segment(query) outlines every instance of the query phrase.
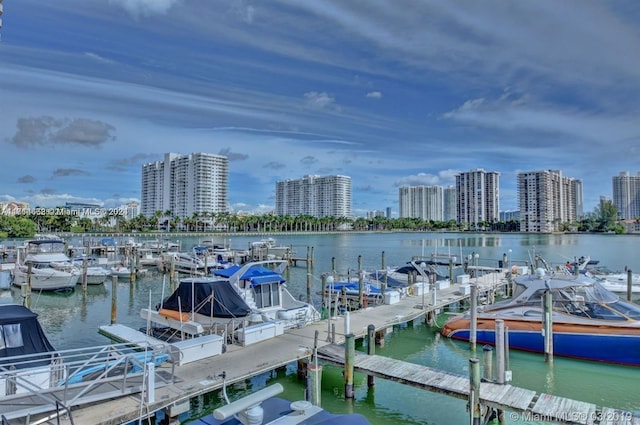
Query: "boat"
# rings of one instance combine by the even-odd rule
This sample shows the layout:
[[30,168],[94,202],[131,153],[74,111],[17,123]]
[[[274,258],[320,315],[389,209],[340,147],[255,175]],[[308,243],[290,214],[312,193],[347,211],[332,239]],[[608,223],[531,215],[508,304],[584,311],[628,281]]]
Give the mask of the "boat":
[[101,265],[96,257],[79,257],[73,259],[73,265],[77,268],[81,275],[79,279],[78,283],[83,283],[83,275],[86,267],[86,283],[90,285],[98,285],[105,282],[111,274],[110,270]]
[[[381,283],[385,283],[387,288],[405,288],[416,283],[436,283],[440,286],[444,286],[451,283],[447,272],[445,275],[443,269],[444,265],[433,261],[423,261],[417,262],[413,260],[399,267],[393,268],[389,267],[383,270],[377,270],[366,273],[367,278]],[[456,275],[460,273],[456,269]]]
[[119,265],[115,265],[110,268],[110,276],[115,276],[118,278],[130,278],[131,274],[131,270],[128,266],[120,264]]
[[[13,394],[28,392],[26,388],[30,383],[43,387],[50,387],[53,373],[57,366],[58,375],[54,379],[61,379],[65,375],[59,375],[64,371],[59,365],[59,360],[54,354],[55,350],[37,319],[38,315],[26,307],[18,304],[0,304],[0,326],[2,330],[2,345],[0,349],[0,396],[4,397]],[[13,370],[19,370],[20,382],[6,373]],[[26,381],[27,386],[19,384]]]
[[[476,343],[481,344],[495,344],[495,321],[501,318],[508,329],[509,348],[539,353],[544,352],[542,299],[546,291],[550,291],[553,303],[552,316],[553,354],[557,356],[625,365],[640,366],[640,306],[621,300],[618,296],[602,287],[599,282],[586,274],[571,275],[564,273],[555,273],[538,267],[535,273],[514,277],[513,298],[478,308]],[[449,319],[440,331],[446,337],[468,341],[470,334],[470,314],[468,312]]]
[[189,253],[174,251],[168,251],[160,254],[159,259],[159,269],[166,271],[172,270],[176,272],[196,276],[202,276],[206,274],[205,269],[205,262],[201,259]]
[[35,239],[27,241],[24,246],[19,248],[16,263],[12,273],[13,285],[21,287],[30,283],[31,289],[38,291],[64,291],[73,290],[81,277],[79,271],[74,267],[66,253],[64,241],[58,238],[50,239]]
[[270,238],[265,238],[255,241],[249,243],[248,252],[251,258],[255,260],[262,260],[285,259],[292,255],[292,248],[288,246],[277,245],[275,238],[268,237]]
[[[603,282],[603,286],[613,292],[621,294],[625,294],[628,292],[629,272],[619,272],[613,271],[603,266],[596,267],[587,269],[587,272],[597,279],[601,279]],[[631,272],[631,293],[640,293],[640,274]]]
[[284,391],[282,384],[276,383],[234,401],[230,402],[226,392],[226,387],[222,387],[226,404],[215,409],[213,413],[197,420],[187,423],[187,425],[214,425],[261,424],[268,425],[285,424],[334,425],[338,424],[345,425],[367,425],[371,423],[363,415],[354,413],[344,414],[333,414],[306,400],[290,401],[276,396]]
[[[146,333],[165,339],[196,337],[209,334],[224,334],[233,342],[245,345],[283,334],[286,329],[303,326],[320,319],[319,313],[312,305],[295,299],[287,289],[282,273],[287,264],[284,260],[267,260],[240,265],[234,265],[228,268],[211,270],[214,275],[181,279],[176,290],[153,309],[141,309],[140,316],[148,321],[153,328],[146,329]],[[274,263],[278,266],[274,269],[266,267]]]

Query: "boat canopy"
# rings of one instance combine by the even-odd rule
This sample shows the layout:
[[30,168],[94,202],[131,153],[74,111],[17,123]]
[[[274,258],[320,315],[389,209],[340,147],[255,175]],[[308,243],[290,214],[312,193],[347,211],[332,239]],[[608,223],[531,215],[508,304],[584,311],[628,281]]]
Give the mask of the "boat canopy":
[[15,304],[0,305],[0,358],[50,352],[55,350],[51,343],[50,343],[37,319],[37,314],[23,306]]
[[161,308],[188,313],[192,311],[206,316],[223,318],[246,317],[251,311],[251,309],[235,290],[229,281],[212,278],[194,278],[182,279],[177,289],[157,307]]
[[[285,282],[284,278],[278,273],[265,267],[257,266],[259,267],[252,267],[245,272],[239,279],[249,281],[251,285],[257,285],[276,282],[281,284]],[[230,267],[213,271],[214,275],[226,278],[229,278],[241,269],[242,266],[238,265],[232,265]]]

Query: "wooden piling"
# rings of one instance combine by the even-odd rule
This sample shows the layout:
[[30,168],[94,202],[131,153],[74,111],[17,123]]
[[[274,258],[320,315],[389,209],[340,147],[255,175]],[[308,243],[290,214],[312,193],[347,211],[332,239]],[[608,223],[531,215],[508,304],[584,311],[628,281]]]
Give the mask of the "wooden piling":
[[469,391],[469,402],[470,424],[473,425],[481,425],[481,416],[480,393],[480,385],[481,381],[480,376],[480,366],[477,358],[474,357],[469,359],[469,376],[470,380],[469,382],[470,386]]
[[345,399],[354,399],[354,372],[355,350],[355,334],[350,333],[345,336],[346,340],[345,347]]
[[363,279],[362,262],[362,257],[360,254],[358,257],[358,307],[360,310],[363,306],[364,302]]
[[489,345],[483,345],[483,364],[482,379],[486,382],[493,382],[493,348]]
[[112,277],[112,288],[111,311],[111,318],[110,323],[113,324],[111,325],[116,324],[117,310],[117,290],[118,278],[115,274]]
[[632,300],[632,280],[633,278],[631,269],[627,269],[627,301],[631,302]]
[[[367,328],[367,340],[368,344],[367,348],[367,355],[375,355],[375,325],[371,324]],[[367,384],[369,388],[375,385],[374,379],[374,375],[367,375]]]
[[552,307],[552,296],[551,291],[547,290],[544,295],[543,302],[543,321],[544,343],[544,356],[546,362],[553,362],[553,330]]
[[477,328],[477,284],[471,284],[470,287],[470,334],[469,339],[471,351],[474,353],[476,352]]
[[504,320],[500,319],[496,319],[495,324],[495,336],[496,358],[496,383],[501,384],[505,384],[505,329]]
[[311,303],[312,302],[311,295],[311,285],[312,287],[311,278],[311,266],[309,258],[310,247],[307,247],[306,268],[307,271],[306,276],[307,276],[306,289],[307,303]]
[[82,266],[82,281],[81,281],[83,293],[84,294],[86,295],[87,289],[87,257],[83,255]]
[[31,282],[32,276],[32,269],[33,263],[29,262],[27,266],[27,274],[26,291],[24,299],[25,301],[25,306],[30,309],[31,307],[31,300],[32,286]]

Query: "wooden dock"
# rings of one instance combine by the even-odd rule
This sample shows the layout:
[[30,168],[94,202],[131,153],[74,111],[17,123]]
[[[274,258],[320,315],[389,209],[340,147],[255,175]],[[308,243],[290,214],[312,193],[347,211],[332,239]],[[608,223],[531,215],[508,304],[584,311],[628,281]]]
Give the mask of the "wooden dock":
[[[76,406],[72,411],[72,417],[53,418],[39,423],[68,425],[79,424],[114,425],[133,421],[143,416],[153,416],[156,411],[165,410],[176,415],[189,406],[188,399],[222,388],[224,371],[228,384],[245,380],[257,375],[274,370],[296,361],[310,359],[317,341],[317,349],[338,363],[340,349],[336,346],[345,342],[345,315],[312,323],[300,328],[287,330],[283,335],[243,347],[236,345],[227,345],[225,353],[175,367],[173,382],[156,388],[152,402],[143,402],[140,394],[129,395],[91,405]],[[379,305],[349,313],[349,332],[360,338],[366,336],[370,325],[377,331],[384,331],[396,324],[406,323],[448,306],[468,299],[469,295],[456,283],[447,288],[437,290],[435,304],[431,294],[417,295],[405,294],[397,303]],[[373,374],[372,370],[381,371],[376,376],[461,398],[467,398],[469,382],[467,378],[378,356],[357,356],[357,369],[363,372]],[[510,411],[527,412],[548,417],[561,417],[561,413],[584,414],[587,405],[597,411],[593,405],[541,394],[536,396],[535,392],[511,386],[483,383],[481,395],[483,403]],[[505,272],[486,274],[472,280],[477,285],[479,294],[486,293],[506,284]],[[600,422],[612,424],[640,424],[640,422]],[[108,333],[110,326],[103,326],[100,331]],[[375,366],[376,362],[385,362],[385,366]],[[590,423],[573,421],[564,423]],[[113,325],[114,335],[118,325]],[[150,341],[140,341],[143,346]]]
[[[543,393],[539,395],[534,391],[505,384],[481,382],[480,399],[482,405],[505,411],[517,412],[521,418],[536,421],[572,424],[640,424],[640,417],[633,417],[632,413],[608,408],[598,409],[595,404],[578,401]],[[467,400],[469,396],[470,386],[469,377],[454,374],[433,369],[428,367],[376,355],[369,355],[356,352],[354,360],[354,370],[369,375],[401,383],[425,390]],[[318,349],[318,358],[338,365],[345,365],[345,347],[331,344]]]

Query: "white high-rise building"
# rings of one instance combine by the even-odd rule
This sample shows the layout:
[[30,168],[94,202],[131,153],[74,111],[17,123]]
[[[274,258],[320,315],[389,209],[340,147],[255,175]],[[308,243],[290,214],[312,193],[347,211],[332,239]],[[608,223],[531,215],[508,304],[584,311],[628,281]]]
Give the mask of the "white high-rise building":
[[456,209],[457,207],[457,194],[455,186],[449,186],[443,189],[443,221],[449,221],[457,219],[457,213]]
[[626,220],[634,220],[640,216],[640,171],[634,177],[628,172],[622,172],[617,176],[613,176],[613,203],[616,207],[618,211],[618,218]]
[[493,172],[478,168],[456,175],[457,219],[457,223],[465,223],[471,227],[475,228],[479,223],[485,222],[489,223],[499,221],[499,172]]
[[419,218],[424,220],[443,221],[443,188],[440,186],[404,186],[399,188],[399,218]]
[[158,161],[142,165],[141,204],[141,214],[147,217],[153,216],[156,211],[170,211],[175,216],[183,218],[191,217],[195,214],[228,212],[228,158],[224,156],[206,153],[195,153],[188,155],[182,155],[174,153],[166,153],[163,161]]
[[582,215],[582,181],[572,178],[562,176],[561,170],[543,170],[518,173],[517,179],[518,197],[520,216],[520,231],[527,232],[540,232],[547,233],[561,230],[564,224],[574,222]]
[[351,177],[339,175],[329,176],[306,175],[301,179],[292,179],[276,182],[276,206],[275,211],[276,215],[287,215],[291,216],[308,215],[315,217],[352,217],[352,200]]

